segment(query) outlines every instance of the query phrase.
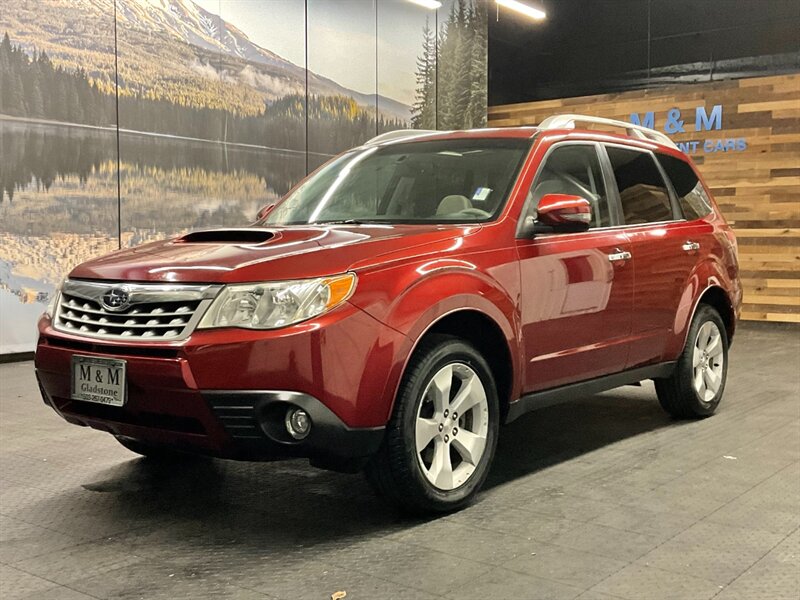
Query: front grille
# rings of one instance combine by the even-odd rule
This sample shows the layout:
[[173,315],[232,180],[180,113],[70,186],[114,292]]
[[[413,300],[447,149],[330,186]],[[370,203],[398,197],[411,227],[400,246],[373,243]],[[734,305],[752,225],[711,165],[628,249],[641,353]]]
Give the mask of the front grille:
[[202,285],[134,284],[67,280],[62,288],[59,303],[55,317],[55,326],[58,330],[94,338],[109,339],[122,339],[131,341],[182,340],[191,333],[202,315],[219,290],[221,286]]

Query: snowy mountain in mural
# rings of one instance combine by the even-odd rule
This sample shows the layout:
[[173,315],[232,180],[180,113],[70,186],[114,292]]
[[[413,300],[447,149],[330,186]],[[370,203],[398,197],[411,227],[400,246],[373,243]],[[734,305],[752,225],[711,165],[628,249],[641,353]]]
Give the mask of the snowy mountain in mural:
[[[264,101],[270,102],[305,90],[305,69],[258,45],[237,27],[189,0],[116,0],[121,94],[135,94],[205,108],[227,108],[243,114],[255,114],[263,108]],[[9,29],[23,48],[45,51],[60,64],[86,70],[90,75],[108,78],[114,66],[106,64],[108,50],[113,48],[113,23],[114,5],[112,0],[77,0],[67,3],[57,0],[23,0],[4,5],[0,29]],[[349,89],[324,76],[309,71],[309,84],[319,95],[351,97],[364,109],[375,109],[375,96]],[[382,95],[379,99],[381,111],[391,118],[408,120],[411,107]]]

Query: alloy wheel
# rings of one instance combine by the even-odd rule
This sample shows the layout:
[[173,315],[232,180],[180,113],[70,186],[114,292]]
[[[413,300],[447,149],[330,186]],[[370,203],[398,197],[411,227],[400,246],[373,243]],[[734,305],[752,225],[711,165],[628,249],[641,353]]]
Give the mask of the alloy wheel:
[[711,321],[706,321],[700,328],[694,345],[692,367],[693,365],[693,386],[699,397],[704,402],[710,402],[717,394],[723,382],[724,370],[724,352],[722,335],[717,325]]
[[489,408],[485,388],[478,374],[468,364],[457,362],[442,367],[431,379],[427,385],[417,412],[415,431],[416,452],[419,463],[426,478],[435,487],[444,491],[454,490],[467,482],[478,466],[485,451],[489,427]]

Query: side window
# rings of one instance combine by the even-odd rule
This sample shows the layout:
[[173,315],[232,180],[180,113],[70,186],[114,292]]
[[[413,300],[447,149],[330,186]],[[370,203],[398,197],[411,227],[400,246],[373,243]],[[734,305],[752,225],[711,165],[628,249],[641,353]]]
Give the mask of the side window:
[[531,209],[535,208],[544,195],[555,193],[579,196],[589,201],[592,207],[592,227],[605,227],[611,224],[608,201],[596,148],[594,145],[569,144],[556,147],[549,155],[538,173],[531,190],[532,200]]
[[703,186],[692,167],[684,161],[669,155],[657,154],[658,160],[671,182],[679,200],[684,217],[688,220],[694,220],[706,216],[712,212],[711,202]]
[[607,151],[619,192],[621,205],[625,224],[638,224],[671,220],[674,218],[668,190],[659,169],[650,153],[613,146],[608,146]]

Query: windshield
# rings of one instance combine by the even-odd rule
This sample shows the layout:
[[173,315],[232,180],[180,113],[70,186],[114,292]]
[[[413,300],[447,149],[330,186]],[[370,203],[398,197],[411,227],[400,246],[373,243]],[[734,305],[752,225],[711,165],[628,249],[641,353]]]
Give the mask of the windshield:
[[258,224],[282,225],[343,222],[348,223],[463,223],[487,221],[496,217],[504,205],[520,166],[530,146],[530,140],[517,138],[483,138],[411,142],[355,149],[333,160],[286,197]]

